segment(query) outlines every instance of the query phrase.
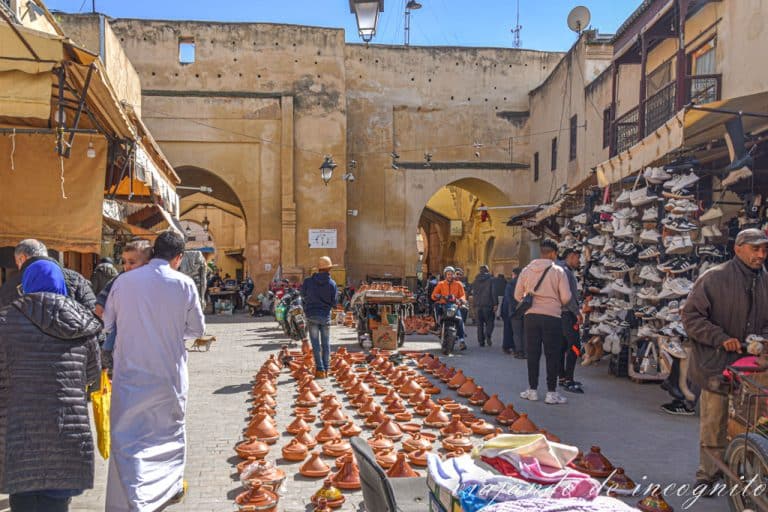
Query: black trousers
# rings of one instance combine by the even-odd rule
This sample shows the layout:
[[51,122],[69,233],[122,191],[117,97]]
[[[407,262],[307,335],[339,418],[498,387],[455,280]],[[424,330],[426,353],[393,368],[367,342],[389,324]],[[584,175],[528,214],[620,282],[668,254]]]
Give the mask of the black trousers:
[[24,492],[26,493],[12,494],[9,497],[11,512],[68,512],[71,498],[56,498],[50,497],[41,492]]
[[549,392],[555,392],[560,371],[560,365],[562,353],[562,322],[561,318],[537,314],[526,314],[525,319],[525,333],[528,371],[529,387],[534,390],[538,388],[540,359],[543,351],[545,357],[546,367],[546,376],[547,388]]
[[573,328],[577,322],[577,318],[573,313],[563,311],[562,316],[563,342],[562,354],[560,364],[560,376],[567,381],[573,381],[575,368],[577,359],[577,355],[571,348],[578,345],[579,337],[579,331]]
[[482,344],[491,339],[495,325],[494,324],[495,319],[492,307],[489,306],[485,307],[480,307],[476,308],[477,322],[477,334],[478,342]]
[[503,339],[502,348],[506,350],[514,350],[515,346],[514,339],[514,334],[511,317],[508,314],[503,316]]

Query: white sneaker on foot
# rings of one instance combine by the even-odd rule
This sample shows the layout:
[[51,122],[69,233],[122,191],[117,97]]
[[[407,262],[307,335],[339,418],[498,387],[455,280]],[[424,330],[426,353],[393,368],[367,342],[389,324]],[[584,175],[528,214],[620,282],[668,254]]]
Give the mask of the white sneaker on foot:
[[539,398],[537,391],[533,389],[528,389],[525,391],[520,393],[520,397],[527,400],[533,401],[537,401]]
[[556,392],[547,392],[545,399],[545,403],[550,404],[563,404],[567,403],[567,399]]

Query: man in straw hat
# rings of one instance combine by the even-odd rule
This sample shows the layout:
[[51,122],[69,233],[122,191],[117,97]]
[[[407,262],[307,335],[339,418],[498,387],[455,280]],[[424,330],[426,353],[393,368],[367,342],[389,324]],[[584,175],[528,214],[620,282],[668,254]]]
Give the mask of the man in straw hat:
[[330,276],[330,269],[334,267],[331,259],[327,256],[321,256],[318,261],[318,271],[303,281],[301,292],[304,302],[304,307],[307,319],[310,340],[312,345],[315,360],[316,370],[315,374],[316,378],[326,378],[329,367],[331,310],[336,305],[337,291],[337,285]]

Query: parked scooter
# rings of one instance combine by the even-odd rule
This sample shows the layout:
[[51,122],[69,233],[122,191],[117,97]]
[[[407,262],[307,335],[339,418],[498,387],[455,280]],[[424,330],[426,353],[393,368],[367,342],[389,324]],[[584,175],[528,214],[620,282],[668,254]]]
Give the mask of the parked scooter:
[[306,338],[307,332],[306,318],[303,308],[303,301],[298,290],[289,289],[276,304],[275,309],[275,318],[285,334],[295,341],[299,341]]
[[452,294],[444,297],[438,294],[436,300],[445,299],[447,304],[436,305],[435,312],[436,321],[443,354],[448,355],[453,352],[458,336],[458,327],[461,316],[462,301],[457,299]]

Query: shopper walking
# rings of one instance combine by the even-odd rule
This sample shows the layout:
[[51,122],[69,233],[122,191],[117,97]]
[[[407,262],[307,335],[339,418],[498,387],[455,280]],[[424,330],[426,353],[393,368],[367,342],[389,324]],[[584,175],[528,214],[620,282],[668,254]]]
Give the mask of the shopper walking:
[[580,310],[580,298],[577,281],[574,274],[578,270],[580,263],[580,252],[574,249],[566,249],[557,264],[564,270],[568,281],[571,297],[567,304],[562,309],[562,320],[563,344],[561,354],[559,384],[564,390],[575,393],[583,393],[583,389],[580,383],[574,380],[574,375],[576,363],[580,350],[579,346],[580,342],[579,327],[583,322],[583,317]]
[[312,345],[316,369],[315,378],[326,378],[330,363],[330,336],[331,310],[335,306],[337,297],[337,285],[330,276],[330,271],[333,267],[332,260],[326,256],[322,256],[318,262],[318,272],[303,281],[301,292],[304,302],[304,308],[307,319],[310,341]]
[[177,271],[183,256],[185,239],[175,231],[165,231],[158,236],[154,244],[154,257],[149,264],[121,275],[114,283],[104,311],[105,331],[116,329],[111,410],[111,449],[107,487],[106,510],[113,512],[152,512],[182,499],[187,489],[183,479],[186,456],[185,416],[188,391],[187,353],[184,340],[198,338],[204,334],[205,325],[196,286],[191,278]]
[[66,512],[72,497],[94,486],[94,447],[88,414],[86,385],[96,382],[100,373],[97,337],[102,325],[88,309],[67,296],[67,289],[62,269],[53,261],[42,259],[27,265],[21,285],[23,295],[0,310],[0,492],[10,494],[11,512]]
[[494,279],[490,273],[487,265],[481,265],[477,276],[471,285],[473,301],[473,305],[477,322],[477,336],[478,342],[481,347],[492,345],[492,336],[494,329],[495,314],[498,304],[498,299],[494,285]]
[[768,336],[768,278],[764,266],[768,252],[768,237],[763,231],[756,229],[747,229],[738,233],[735,240],[735,258],[708,270],[697,279],[682,311],[682,321],[692,343],[692,360],[687,373],[693,382],[701,387],[700,404],[700,461],[696,476],[697,486],[705,486],[704,493],[714,490],[715,483],[723,476],[705,452],[707,448],[722,458],[726,445],[728,406],[727,389],[724,385],[721,376],[726,367],[740,357],[742,346],[749,334]]
[[[497,298],[497,304],[500,304],[502,302],[507,283],[506,277],[500,273],[493,279],[493,291]],[[501,318],[501,313],[498,307],[496,313],[496,318],[500,320]]]
[[524,358],[525,352],[523,334],[523,318],[515,316],[513,313],[518,304],[514,297],[514,292],[520,272],[521,268],[515,268],[512,272],[511,279],[506,285],[502,302],[500,307],[503,324],[503,351],[508,354],[514,354],[516,358]]
[[562,404],[568,401],[556,391],[562,347],[562,324],[561,315],[562,307],[569,302],[571,295],[567,277],[564,270],[555,264],[557,256],[557,243],[550,239],[545,239],[540,244],[541,257],[534,260],[524,268],[518,280],[514,294],[515,299],[519,302],[529,293],[532,298],[532,303],[525,313],[524,325],[528,366],[529,389],[521,393],[521,399],[538,400],[539,365],[543,348],[546,364],[546,373],[547,393],[544,401],[549,404]]
[[97,296],[111,280],[119,274],[113,263],[112,259],[108,257],[101,258],[99,263],[94,270],[91,277],[91,283],[94,294]]

